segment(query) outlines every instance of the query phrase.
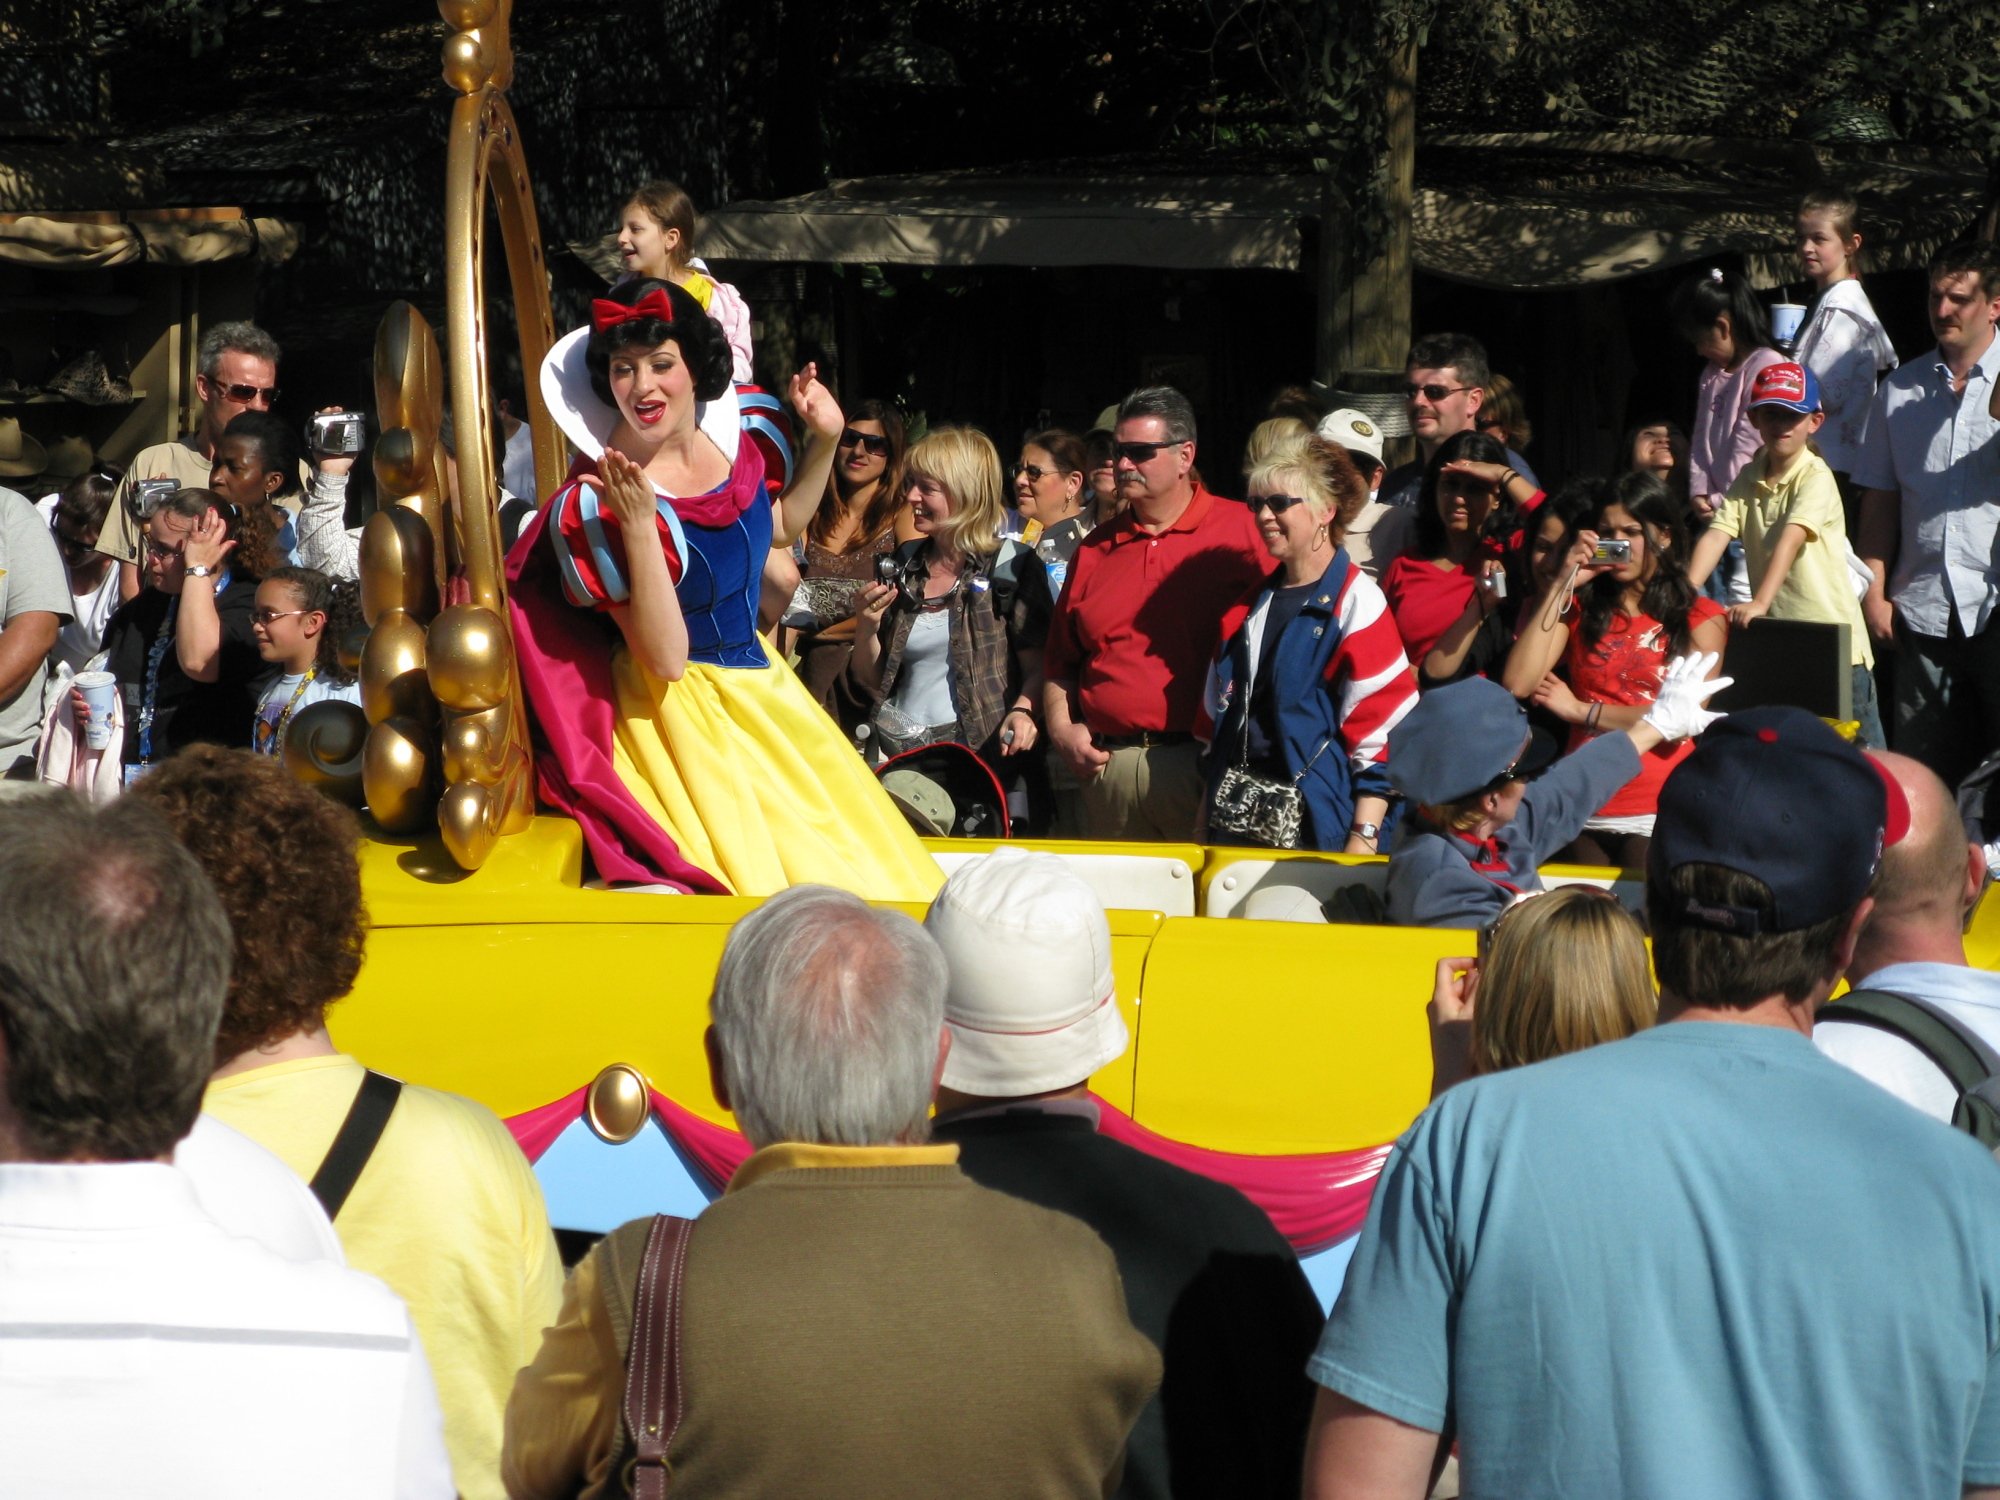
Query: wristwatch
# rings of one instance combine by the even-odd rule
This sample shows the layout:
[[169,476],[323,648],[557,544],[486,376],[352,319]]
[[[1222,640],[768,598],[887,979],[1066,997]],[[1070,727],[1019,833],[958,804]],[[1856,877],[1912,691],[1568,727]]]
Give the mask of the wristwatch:
[[185,568],[185,576],[197,578],[208,578],[215,575],[219,572],[219,568],[213,565],[192,565]]
[[1365,822],[1351,826],[1350,832],[1351,836],[1361,838],[1373,843],[1379,842],[1380,824],[1372,822]]

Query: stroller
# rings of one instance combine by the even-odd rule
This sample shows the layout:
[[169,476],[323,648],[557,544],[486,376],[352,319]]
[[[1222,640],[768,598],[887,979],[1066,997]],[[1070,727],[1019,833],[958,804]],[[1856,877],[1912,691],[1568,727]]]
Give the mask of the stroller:
[[889,757],[876,768],[876,777],[915,829],[925,836],[1004,839],[1011,836],[1005,791],[994,774],[972,749],[960,743],[943,741],[917,747]]

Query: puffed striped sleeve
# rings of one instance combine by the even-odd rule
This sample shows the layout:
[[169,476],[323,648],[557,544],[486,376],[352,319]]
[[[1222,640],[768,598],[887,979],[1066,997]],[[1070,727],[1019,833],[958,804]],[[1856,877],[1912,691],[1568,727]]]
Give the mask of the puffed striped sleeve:
[[[556,507],[551,539],[565,596],[575,607],[601,609],[628,602],[630,591],[626,544],[616,517],[603,505],[601,492],[591,478],[580,478],[560,491],[550,503]],[[671,576],[678,582],[683,570],[686,546],[683,528],[669,501],[662,497],[656,500],[656,538],[666,555]]]
[[1342,639],[1327,663],[1326,682],[1336,697],[1336,731],[1357,773],[1386,763],[1388,733],[1414,707],[1418,696],[1416,680],[1386,600],[1377,584],[1358,569],[1351,569],[1336,611]]

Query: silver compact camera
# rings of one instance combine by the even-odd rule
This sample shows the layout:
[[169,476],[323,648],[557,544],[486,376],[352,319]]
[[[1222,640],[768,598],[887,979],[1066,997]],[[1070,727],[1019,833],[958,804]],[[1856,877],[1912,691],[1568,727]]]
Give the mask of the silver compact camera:
[[1594,546],[1591,558],[1593,564],[1616,563],[1628,563],[1631,559],[1631,542],[1625,539],[1608,539],[1598,541]]
[[900,582],[901,568],[893,553],[883,553],[874,559],[874,569],[877,582],[894,586]]
[[149,520],[181,487],[174,478],[154,478],[137,480],[128,493],[128,507],[135,518],[142,523]]
[[360,455],[365,445],[365,416],[357,412],[334,412],[315,415],[308,423],[307,439],[312,452],[331,457],[351,457]]

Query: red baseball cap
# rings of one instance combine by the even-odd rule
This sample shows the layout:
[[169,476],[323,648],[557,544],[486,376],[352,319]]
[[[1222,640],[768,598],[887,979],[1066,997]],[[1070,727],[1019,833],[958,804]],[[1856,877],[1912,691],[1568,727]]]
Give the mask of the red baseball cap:
[[1817,380],[1811,370],[1796,362],[1781,362],[1764,367],[1754,376],[1749,407],[1775,406],[1803,414],[1809,414],[1821,410],[1821,398]]

